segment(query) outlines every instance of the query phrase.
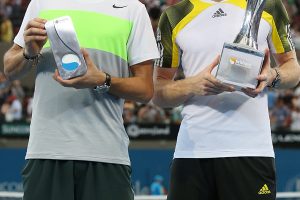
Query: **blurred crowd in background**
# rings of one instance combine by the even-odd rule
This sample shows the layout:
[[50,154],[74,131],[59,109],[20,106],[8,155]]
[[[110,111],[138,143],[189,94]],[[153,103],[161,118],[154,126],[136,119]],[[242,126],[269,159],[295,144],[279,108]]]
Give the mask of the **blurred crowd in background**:
[[25,12],[30,1],[31,0],[0,0],[0,41],[5,42],[12,42],[13,39],[15,35],[18,31],[23,19]]
[[[1,112],[0,119],[2,122],[25,121],[30,122],[32,110],[32,104],[33,88],[29,88],[22,86],[20,81],[8,82],[2,72],[0,75],[0,104]],[[300,87],[293,89],[280,91],[274,90],[269,90],[268,94],[269,98],[269,107],[272,130],[285,130],[300,131]],[[152,104],[141,104],[129,101],[125,101],[123,117],[125,123],[151,123],[155,124],[162,123],[167,124],[172,123],[179,124],[182,118],[181,114],[182,107],[163,109]],[[20,26],[27,7],[30,0],[0,0],[0,41],[11,43]],[[300,0],[283,0],[290,17],[292,34],[296,47],[300,52]],[[157,0],[140,0],[146,5],[152,24],[154,33],[157,28],[160,15],[165,8],[178,2],[178,0],[167,0],[163,1]]]

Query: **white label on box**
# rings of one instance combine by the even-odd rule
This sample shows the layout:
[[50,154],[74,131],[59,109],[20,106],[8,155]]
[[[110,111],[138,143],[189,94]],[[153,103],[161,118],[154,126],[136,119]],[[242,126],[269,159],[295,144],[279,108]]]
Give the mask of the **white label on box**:
[[249,49],[234,46],[234,48],[229,48],[225,45],[223,49],[221,60],[217,72],[216,77],[223,82],[231,84],[235,86],[247,88],[251,88],[255,89],[257,85],[257,79],[256,79],[260,72],[264,57],[263,54],[252,53]]

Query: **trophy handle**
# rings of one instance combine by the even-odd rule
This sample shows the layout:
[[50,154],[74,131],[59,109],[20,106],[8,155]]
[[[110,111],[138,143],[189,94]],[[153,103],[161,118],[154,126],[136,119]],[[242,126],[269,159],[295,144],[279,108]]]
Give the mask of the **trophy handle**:
[[234,43],[237,43],[247,45],[252,47],[256,49],[258,49],[257,38],[260,21],[263,10],[266,0],[248,0],[247,3],[246,11],[244,21],[241,29],[234,41]]

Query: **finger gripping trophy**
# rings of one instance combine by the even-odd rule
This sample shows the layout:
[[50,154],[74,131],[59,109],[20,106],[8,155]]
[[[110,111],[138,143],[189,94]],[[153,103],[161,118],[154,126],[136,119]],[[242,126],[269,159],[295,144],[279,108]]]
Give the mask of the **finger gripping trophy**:
[[265,0],[248,0],[246,10],[244,21],[241,29],[239,33],[235,39],[233,43],[225,43],[223,47],[221,59],[216,73],[216,78],[224,83],[229,84],[234,86],[238,89],[243,88],[250,88],[255,89],[257,85],[257,75],[260,73],[264,58],[264,52],[258,50],[257,38],[259,26],[263,10],[265,4]]

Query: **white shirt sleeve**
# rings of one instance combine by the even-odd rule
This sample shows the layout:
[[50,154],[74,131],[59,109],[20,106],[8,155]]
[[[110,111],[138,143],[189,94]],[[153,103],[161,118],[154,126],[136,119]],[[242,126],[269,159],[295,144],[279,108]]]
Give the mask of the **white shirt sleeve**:
[[38,4],[38,0],[31,0],[26,11],[24,18],[18,33],[14,39],[14,43],[22,47],[26,46],[25,45],[24,39],[23,35],[25,28],[30,20],[38,17],[39,13]]
[[128,60],[129,66],[131,66],[142,62],[145,61],[159,58],[159,54],[156,42],[151,24],[151,22],[145,7],[144,5],[140,6],[134,17],[132,30],[131,31],[127,46],[128,56]]

